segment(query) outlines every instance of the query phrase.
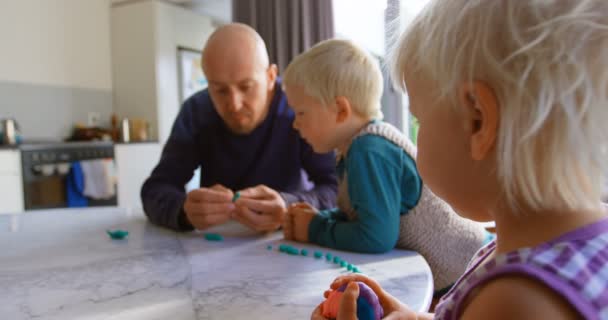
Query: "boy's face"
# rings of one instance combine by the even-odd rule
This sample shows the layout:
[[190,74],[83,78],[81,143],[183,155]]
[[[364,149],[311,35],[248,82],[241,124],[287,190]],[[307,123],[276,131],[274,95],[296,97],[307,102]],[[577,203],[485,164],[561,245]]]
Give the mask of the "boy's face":
[[306,94],[303,87],[298,85],[286,86],[285,91],[288,102],[295,114],[295,118],[293,124],[294,129],[298,130],[303,139],[307,141],[316,153],[325,153],[334,150],[337,146],[335,131],[337,122],[336,120],[337,112],[330,106],[325,106],[317,99]]

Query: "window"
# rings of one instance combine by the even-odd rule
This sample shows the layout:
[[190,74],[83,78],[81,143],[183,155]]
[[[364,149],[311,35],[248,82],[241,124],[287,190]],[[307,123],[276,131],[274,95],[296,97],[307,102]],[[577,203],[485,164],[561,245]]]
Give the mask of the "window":
[[[384,57],[386,53],[387,23],[393,25],[394,21],[387,22],[387,17],[397,16],[401,30],[418,14],[430,0],[333,0],[335,30],[338,37],[351,39],[364,47],[377,57]],[[383,111],[385,115],[385,120],[399,128],[404,132],[408,132],[412,141],[416,141],[418,125],[414,118],[409,115],[407,96],[401,95],[390,87],[390,83],[385,80],[384,87],[384,95],[382,99]],[[384,78],[388,73],[384,72]],[[390,10],[398,10],[396,12]]]

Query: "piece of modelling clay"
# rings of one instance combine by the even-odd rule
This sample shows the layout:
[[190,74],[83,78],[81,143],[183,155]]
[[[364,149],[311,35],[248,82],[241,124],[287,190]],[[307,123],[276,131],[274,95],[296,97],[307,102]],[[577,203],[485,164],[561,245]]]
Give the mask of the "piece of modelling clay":
[[338,264],[341,260],[338,256],[334,256],[333,261],[333,263]]
[[354,270],[353,269],[353,265],[352,264],[348,264],[347,266],[347,270],[350,271]]
[[320,259],[323,255],[323,253],[319,251],[315,251],[314,253],[314,257],[317,259]]
[[340,260],[340,265],[341,267],[345,267],[347,264],[347,262],[343,260],[341,262]]
[[267,248],[267,250],[272,250],[273,246],[272,248],[272,245],[268,245]]
[[232,202],[233,202],[237,201],[240,197],[240,192],[236,191],[238,192],[235,192],[233,198],[232,197]]
[[332,257],[332,254],[330,253],[326,253],[326,254],[325,256],[327,261],[331,261]]
[[[375,292],[368,286],[362,282],[356,282],[359,286],[359,296],[357,300],[357,318],[360,320],[378,320],[382,318],[384,311]],[[335,319],[337,315],[343,293],[346,288],[346,285],[342,285],[338,290],[331,292],[323,303],[321,308],[323,316],[329,319]]]
[[308,250],[304,249],[303,248],[300,252],[301,255],[303,256],[307,256],[308,254]]
[[353,265],[352,272],[355,273],[359,273],[360,272],[358,268],[359,267],[354,266]]
[[130,232],[122,230],[116,229],[118,230],[108,230],[106,231],[109,236],[113,239],[123,239],[127,237],[129,233]]
[[223,236],[219,234],[211,233],[205,233],[204,236],[206,240],[211,241],[223,241]]

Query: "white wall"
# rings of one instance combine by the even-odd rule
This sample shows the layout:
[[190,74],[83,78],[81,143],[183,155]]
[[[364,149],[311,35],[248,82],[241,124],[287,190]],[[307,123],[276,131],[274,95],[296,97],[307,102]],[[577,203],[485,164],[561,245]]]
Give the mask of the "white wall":
[[115,113],[121,117],[146,119],[151,124],[150,131],[151,137],[157,137],[158,128],[157,123],[156,73],[155,69],[156,61],[155,3],[150,0],[112,8],[111,14],[112,67],[113,85],[113,101]]
[[222,23],[226,23],[232,21],[232,0],[194,0],[193,2],[183,4],[187,7],[191,9],[211,18],[216,21]]
[[110,59],[110,33],[109,4],[108,0],[1,0],[0,5],[0,36],[2,49],[0,63],[0,81],[27,83],[98,89],[112,89]]
[[172,125],[180,107],[178,90],[177,47],[181,46],[200,50],[214,28],[211,19],[181,7],[158,1],[143,1],[124,4],[112,8],[112,54],[115,110],[119,116],[143,118],[149,121],[151,137],[156,138],[162,143],[167,139]]
[[186,47],[200,51],[214,28],[210,19],[183,8],[161,2],[157,4],[157,55],[156,59],[157,73],[157,93],[159,125],[159,141],[164,142],[168,138],[174,120],[180,108],[177,51],[177,47]]

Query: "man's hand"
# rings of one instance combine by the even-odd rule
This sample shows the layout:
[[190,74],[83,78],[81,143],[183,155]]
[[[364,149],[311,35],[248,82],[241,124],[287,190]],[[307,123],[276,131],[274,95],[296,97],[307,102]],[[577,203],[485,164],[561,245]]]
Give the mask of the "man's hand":
[[278,229],[282,224],[285,218],[286,208],[286,204],[278,192],[264,185],[259,185],[254,187],[245,189],[239,192],[241,197],[236,201],[237,209],[234,215],[234,219],[254,230],[259,232],[274,231]]
[[310,222],[318,212],[314,207],[307,203],[295,203],[290,206],[287,213],[284,225],[284,238],[288,240],[293,240],[301,242],[308,242],[308,231]]
[[221,185],[215,185],[210,188],[201,188],[190,191],[188,194],[183,207],[187,218],[196,229],[201,230],[208,228],[212,226],[222,224],[229,220],[234,213],[236,206],[231,202],[233,194],[231,190]]

